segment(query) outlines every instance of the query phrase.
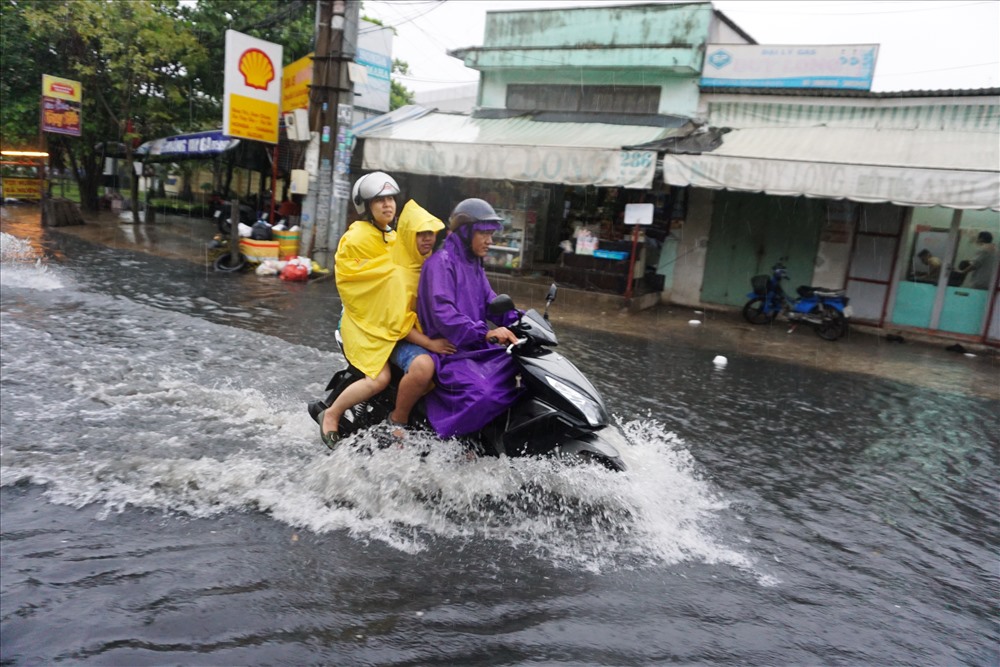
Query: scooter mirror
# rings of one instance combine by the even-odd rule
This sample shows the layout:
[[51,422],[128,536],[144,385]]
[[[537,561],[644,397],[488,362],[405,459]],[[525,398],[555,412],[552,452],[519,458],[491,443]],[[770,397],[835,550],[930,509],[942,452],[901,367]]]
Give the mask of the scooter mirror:
[[515,309],[514,303],[511,297],[506,294],[499,294],[490,303],[488,307],[488,311],[492,316],[501,315]]
[[548,312],[548,308],[555,299],[557,292],[557,285],[554,283],[552,283],[547,294],[545,302],[545,308],[543,314],[543,319],[547,320],[549,319]]

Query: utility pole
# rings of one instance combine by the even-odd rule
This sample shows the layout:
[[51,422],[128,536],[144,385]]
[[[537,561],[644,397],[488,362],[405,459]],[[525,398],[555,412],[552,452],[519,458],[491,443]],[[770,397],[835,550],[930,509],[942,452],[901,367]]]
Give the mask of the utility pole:
[[[353,88],[346,63],[355,59],[360,3],[356,0],[317,0],[317,34],[312,87],[310,91],[310,130],[319,134],[318,163],[315,169],[310,169],[310,196],[303,212],[303,248],[313,247],[309,255],[323,268],[332,269],[336,245],[344,230],[348,200],[350,196],[349,165],[350,147],[345,139],[353,120]],[[316,183],[312,182],[312,174],[316,173]]]

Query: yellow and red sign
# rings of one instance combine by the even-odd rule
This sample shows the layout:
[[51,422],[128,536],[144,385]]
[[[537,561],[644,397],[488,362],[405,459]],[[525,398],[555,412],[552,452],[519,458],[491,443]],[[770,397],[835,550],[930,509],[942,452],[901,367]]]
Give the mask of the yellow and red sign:
[[223,133],[231,137],[248,139],[274,144],[278,142],[278,122],[281,103],[283,47],[279,45],[255,38],[233,30],[227,30],[226,37],[223,119]]
[[41,123],[43,132],[49,132],[74,136],[80,136],[82,129],[81,107],[82,103],[82,87],[80,82],[54,76],[43,74],[42,85]]
[[42,180],[33,178],[16,178],[4,177],[2,180],[3,197],[21,200],[39,200],[41,197],[42,185]]
[[297,109],[308,109],[309,103],[309,93],[313,75],[313,54],[309,54],[285,67],[282,79],[282,102],[281,107],[283,114]]

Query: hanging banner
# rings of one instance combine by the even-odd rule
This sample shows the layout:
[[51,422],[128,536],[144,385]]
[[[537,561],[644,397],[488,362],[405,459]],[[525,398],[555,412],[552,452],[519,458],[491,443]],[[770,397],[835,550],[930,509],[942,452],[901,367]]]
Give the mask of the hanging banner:
[[234,148],[240,144],[239,140],[226,136],[221,131],[206,131],[157,139],[143,144],[135,150],[135,154],[142,157],[155,157],[181,159],[188,159],[214,157]]
[[283,47],[233,30],[226,30],[223,120],[223,134],[231,137],[248,139],[273,144],[278,143],[278,124],[281,100]]
[[41,131],[80,137],[82,129],[82,87],[80,82],[44,74],[42,80],[41,121]]

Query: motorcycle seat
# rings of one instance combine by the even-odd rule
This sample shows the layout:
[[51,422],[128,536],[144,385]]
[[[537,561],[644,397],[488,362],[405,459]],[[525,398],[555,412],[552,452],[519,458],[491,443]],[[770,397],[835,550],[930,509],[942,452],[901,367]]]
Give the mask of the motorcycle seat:
[[808,286],[802,285],[797,288],[797,293],[802,297],[806,297],[815,296],[821,298],[843,298],[846,294],[846,290],[840,289],[834,289],[817,286]]

